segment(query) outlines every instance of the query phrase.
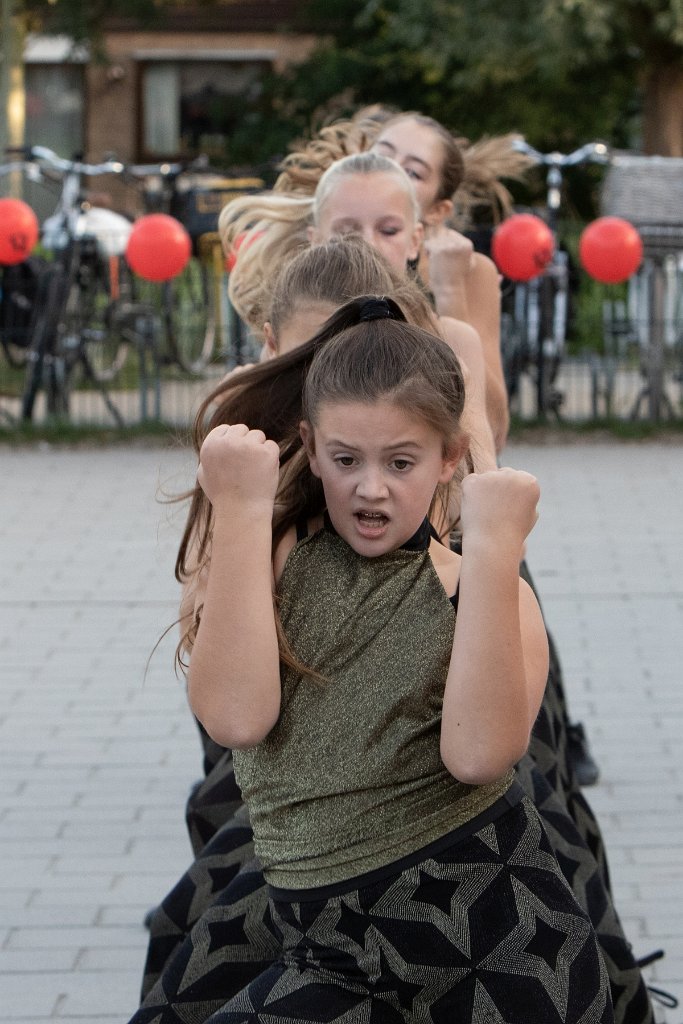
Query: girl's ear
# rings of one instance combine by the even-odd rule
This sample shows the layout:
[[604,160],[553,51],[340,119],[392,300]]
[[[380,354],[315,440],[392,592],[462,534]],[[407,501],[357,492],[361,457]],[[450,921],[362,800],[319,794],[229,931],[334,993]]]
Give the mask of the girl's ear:
[[444,455],[442,461],[442,471],[439,477],[439,484],[445,484],[450,482],[461,463],[467,452],[469,447],[469,438],[465,436],[460,438],[451,445]]
[[436,226],[444,223],[452,216],[454,207],[452,200],[448,199],[443,199],[433,203],[429,210],[424,214],[423,219],[424,224],[428,226]]
[[265,358],[275,358],[278,354],[278,345],[270,322],[266,321],[263,326],[264,342],[264,347],[266,351]]
[[421,222],[418,222],[414,227],[411,240],[411,250],[408,254],[408,260],[413,261],[417,259],[424,239],[424,228]]
[[311,470],[314,476],[320,478],[321,475],[315,450],[315,439],[313,426],[308,421],[302,420],[299,425],[299,430],[303,445],[306,452]]

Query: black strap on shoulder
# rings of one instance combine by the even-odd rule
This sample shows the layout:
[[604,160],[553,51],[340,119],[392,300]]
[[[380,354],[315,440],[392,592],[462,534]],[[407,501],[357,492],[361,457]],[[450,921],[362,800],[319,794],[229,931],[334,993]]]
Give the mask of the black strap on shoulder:
[[308,521],[306,517],[302,517],[296,521],[295,527],[296,531],[296,538],[297,542],[307,537],[308,535]]
[[457,614],[458,609],[459,597],[459,592],[460,582],[459,579],[456,586],[456,590],[453,596],[452,595],[449,600]]

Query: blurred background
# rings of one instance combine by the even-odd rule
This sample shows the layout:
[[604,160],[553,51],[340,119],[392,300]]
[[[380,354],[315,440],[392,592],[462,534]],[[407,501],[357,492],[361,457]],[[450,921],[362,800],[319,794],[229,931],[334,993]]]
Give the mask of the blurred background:
[[[91,227],[101,265],[86,272],[99,281],[99,296],[83,298],[82,281],[71,305],[91,306],[90,324],[70,318],[67,352],[50,371],[50,338],[58,326],[38,324],[48,356],[46,371],[35,326],[35,304],[68,304],[56,282],[46,281],[39,258],[51,259],[60,241],[41,234],[31,263],[3,264],[0,318],[0,427],[13,430],[36,424],[188,423],[198,393],[233,365],[253,358],[259,347],[229,305],[226,270],[215,230],[219,209],[233,194],[270,186],[287,151],[324,125],[374,103],[433,115],[466,142],[514,132],[535,149],[538,158],[521,180],[506,182],[516,208],[550,222],[565,264],[553,286],[505,278],[502,341],[513,412],[518,420],[680,422],[683,361],[683,12],[677,0],[525,0],[512,4],[419,0],[119,0],[115,6],[88,0],[1,0],[0,129],[0,195],[28,203],[42,227],[64,199],[65,166],[57,167],[54,156],[100,170],[74,179],[70,203],[97,207],[132,221],[154,211],[176,216],[192,235],[191,259],[171,281],[125,283],[126,266],[113,273],[103,237],[126,230],[118,220]],[[607,282],[584,272],[579,253],[582,230],[603,215],[618,216],[637,227],[643,246],[641,263],[626,279]],[[605,160],[559,164],[558,209],[551,210],[548,154],[568,155],[595,141],[604,147]],[[496,224],[489,207],[474,208],[458,227],[471,233],[477,246],[488,252]],[[114,164],[147,170],[136,174],[101,170]],[[51,150],[52,162],[31,155],[35,147]],[[79,356],[84,347],[91,352],[92,374]],[[129,306],[111,307],[121,288]]]

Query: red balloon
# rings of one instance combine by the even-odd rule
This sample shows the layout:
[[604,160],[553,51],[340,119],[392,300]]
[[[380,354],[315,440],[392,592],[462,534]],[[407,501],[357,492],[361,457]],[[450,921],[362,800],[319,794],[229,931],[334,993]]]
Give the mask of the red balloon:
[[126,250],[126,258],[130,266],[138,275],[151,281],[165,281],[175,276],[183,270],[191,256],[191,239],[185,228],[177,219],[166,214],[158,213],[141,216],[134,224],[129,237]]
[[597,219],[586,227],[580,236],[579,247],[579,255],[582,266],[593,278],[603,283],[619,283],[628,279],[640,266],[643,253],[643,245],[639,233],[629,221],[618,217],[606,216]]
[[[245,231],[237,235],[233,242],[230,250],[225,258],[225,268],[229,274],[234,268],[237,261],[239,251],[245,241],[249,232]],[[256,231],[250,239],[246,247],[247,248],[263,235],[265,231]]]
[[519,281],[527,281],[541,274],[551,261],[554,253],[554,240],[551,230],[541,218],[533,214],[523,213],[510,216],[494,232],[492,243],[492,254],[499,271],[512,280]]
[[38,239],[39,233],[39,224],[36,215],[29,205],[21,200],[12,198],[2,198],[0,202],[0,264],[10,265],[20,263],[29,256]]

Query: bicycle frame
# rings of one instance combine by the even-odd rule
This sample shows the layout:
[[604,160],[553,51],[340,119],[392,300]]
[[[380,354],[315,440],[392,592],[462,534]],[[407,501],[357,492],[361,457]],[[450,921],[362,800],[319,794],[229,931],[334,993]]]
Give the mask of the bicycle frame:
[[70,377],[75,367],[80,364],[87,379],[99,389],[109,410],[118,422],[120,418],[104,388],[104,382],[113,376],[113,368],[99,366],[91,360],[91,349],[95,343],[105,351],[109,346],[106,329],[94,330],[85,317],[96,309],[85,302],[86,292],[91,296],[106,283],[105,304],[120,298],[120,263],[131,227],[125,218],[108,210],[84,204],[83,181],[86,176],[123,173],[124,164],[111,160],[96,164],[64,159],[45,147],[36,146],[14,151],[23,157],[3,166],[0,170],[19,170],[30,180],[60,191],[54,209],[41,226],[41,243],[52,259],[44,267],[42,285],[32,318],[25,384],[22,399],[22,418],[31,420],[37,391],[45,387],[49,411],[61,416],[67,412]]
[[606,163],[609,159],[609,150],[603,142],[591,142],[566,155],[557,151],[542,153],[520,138],[513,141],[513,149],[530,157],[539,165],[546,168],[546,189],[545,218],[555,240],[553,259],[542,275],[527,283],[516,284],[514,295],[516,322],[523,324],[523,336],[527,357],[532,356],[535,370],[536,412],[540,419],[549,411],[558,415],[564,395],[553,386],[564,355],[567,331],[569,298],[569,255],[559,247],[557,234],[563,194],[564,172],[566,168],[589,162]]

